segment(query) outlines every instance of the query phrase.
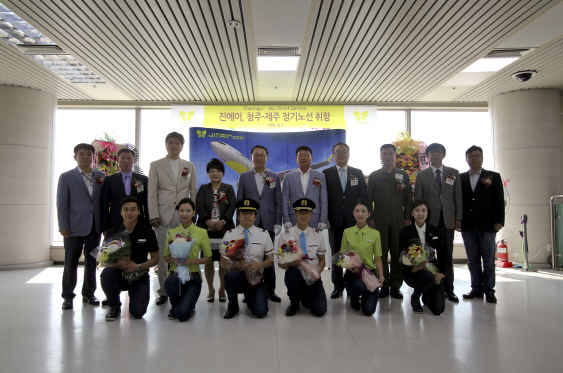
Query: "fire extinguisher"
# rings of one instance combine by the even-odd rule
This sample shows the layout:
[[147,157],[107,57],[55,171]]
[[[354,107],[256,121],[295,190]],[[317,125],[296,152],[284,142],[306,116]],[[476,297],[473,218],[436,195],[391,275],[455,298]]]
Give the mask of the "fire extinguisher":
[[508,262],[508,254],[506,242],[505,240],[502,240],[498,242],[497,241],[498,261],[503,262]]

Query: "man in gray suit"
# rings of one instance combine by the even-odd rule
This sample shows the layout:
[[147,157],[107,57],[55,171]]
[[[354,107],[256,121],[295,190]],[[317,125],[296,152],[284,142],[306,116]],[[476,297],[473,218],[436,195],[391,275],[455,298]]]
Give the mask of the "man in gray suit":
[[446,298],[454,302],[460,302],[454,291],[454,279],[453,260],[452,256],[453,250],[453,243],[455,230],[461,230],[462,210],[462,190],[460,176],[458,170],[453,168],[444,166],[442,162],[446,155],[446,149],[442,144],[434,143],[428,146],[426,152],[432,166],[418,173],[416,177],[414,195],[414,199],[423,199],[428,202],[431,214],[430,224],[439,228],[447,249],[445,281],[444,286]]
[[83,302],[93,305],[99,305],[99,300],[95,297],[96,285],[95,273],[96,269],[96,259],[89,253],[99,245],[101,233],[100,226],[100,198],[105,174],[91,167],[95,150],[93,145],[82,143],[74,147],[74,158],[77,163],[77,167],[62,174],[59,179],[57,191],[57,206],[59,230],[64,239],[65,260],[62,285],[63,289],[62,294],[64,301],[62,306],[63,310],[73,309],[74,290],[77,282],[77,268],[80,257],[84,251],[84,280],[82,290]]
[[[280,234],[281,230],[281,188],[279,176],[265,167],[268,157],[268,151],[264,146],[256,145],[251,151],[251,158],[255,169],[243,173],[239,176],[237,195],[237,201],[244,199],[251,199],[259,202],[260,207],[257,211],[257,218],[254,225],[260,228],[267,230],[273,243],[274,243],[274,236]],[[275,294],[275,271],[274,266],[264,268],[265,284],[267,297],[274,302],[281,302],[281,298]]]
[[327,220],[328,212],[327,192],[324,174],[311,168],[313,157],[311,148],[307,146],[299,146],[296,151],[296,158],[299,168],[285,175],[282,193],[282,216],[285,229],[289,229],[296,224],[295,212],[292,206],[295,201],[305,197],[315,202],[316,208],[309,223],[310,227],[321,230],[325,229]]

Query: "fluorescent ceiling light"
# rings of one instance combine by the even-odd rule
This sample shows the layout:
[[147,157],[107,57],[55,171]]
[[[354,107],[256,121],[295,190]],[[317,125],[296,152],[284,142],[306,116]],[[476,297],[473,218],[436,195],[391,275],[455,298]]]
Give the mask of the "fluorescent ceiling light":
[[258,71],[296,71],[298,67],[299,61],[299,56],[258,56],[257,59],[258,67]]
[[478,60],[461,72],[494,72],[498,71],[507,66],[513,62],[519,59],[519,57],[512,57],[508,58],[483,58]]

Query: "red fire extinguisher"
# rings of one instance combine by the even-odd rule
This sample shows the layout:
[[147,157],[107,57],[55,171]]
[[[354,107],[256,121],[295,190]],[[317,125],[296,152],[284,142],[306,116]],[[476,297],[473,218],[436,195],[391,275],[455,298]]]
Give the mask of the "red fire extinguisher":
[[508,250],[507,245],[505,240],[498,241],[497,244],[498,259],[495,263],[497,267],[505,268],[508,267],[512,267],[512,262],[508,262]]

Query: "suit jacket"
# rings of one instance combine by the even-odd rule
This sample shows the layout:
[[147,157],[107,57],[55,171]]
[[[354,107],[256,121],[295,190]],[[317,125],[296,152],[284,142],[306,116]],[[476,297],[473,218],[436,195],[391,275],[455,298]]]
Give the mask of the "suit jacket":
[[91,232],[93,223],[95,223],[96,232],[100,234],[100,199],[103,182],[105,175],[100,171],[93,169],[93,192],[91,197],[78,167],[60,175],[57,191],[57,207],[59,230],[69,229],[71,237],[87,236]]
[[[182,199],[188,197],[195,201],[197,190],[197,183],[195,167],[193,163],[183,159],[180,159],[179,175],[173,175],[168,156],[150,163],[149,175],[148,196],[147,194],[148,203],[149,219],[160,218],[162,225],[168,225],[171,220],[178,202]],[[181,175],[185,168],[188,173],[185,177]]]
[[[445,238],[441,237],[439,229],[427,222],[425,236],[425,241],[428,245],[436,250],[437,260],[431,261],[439,267],[439,273],[446,274],[446,265],[447,261],[445,251],[444,240]],[[400,233],[399,242],[399,247],[401,251],[405,250],[408,243],[411,239],[420,239],[414,222],[412,224],[402,229]]]
[[[356,221],[353,215],[353,211],[358,200],[362,199],[367,201],[368,197],[367,192],[367,187],[363,172],[359,169],[348,166],[347,170],[346,185],[345,191],[343,191],[339,175],[337,166],[327,168],[322,171],[326,179],[328,210],[328,220],[330,223],[330,228],[338,229],[351,227],[355,225]],[[358,180],[357,184],[353,186],[351,184],[351,174]]]
[[[428,202],[431,213],[430,225],[439,226],[440,214],[440,210],[442,210],[445,228],[450,229],[455,229],[455,224],[456,220],[462,220],[462,193],[459,171],[450,167],[444,166],[442,176],[442,186],[440,191],[435,176],[430,166],[418,173],[416,177],[414,193],[414,198],[418,199],[422,198]],[[451,175],[454,181],[451,185],[446,182],[447,177]]]
[[237,201],[245,198],[249,198],[259,202],[260,208],[257,212],[257,219],[254,226],[258,226],[261,220],[263,228],[269,231],[274,231],[274,225],[281,225],[281,202],[282,198],[281,193],[281,183],[278,175],[270,170],[266,170],[266,177],[272,177],[275,181],[274,187],[265,183],[263,189],[259,191],[255,180],[254,169],[241,174],[238,182]]
[[[282,212],[283,222],[290,222],[295,226],[296,222],[292,205],[297,200],[305,197],[315,202],[316,207],[313,211],[312,217],[309,223],[309,227],[316,228],[320,222],[326,225],[328,212],[327,191],[325,176],[322,172],[311,169],[306,194],[304,192],[301,183],[299,169],[286,173],[284,180],[284,184],[282,190]],[[320,180],[321,185],[317,186],[313,184],[316,177]]]
[[[482,169],[479,181],[477,183],[474,191],[472,190],[470,182],[469,171],[460,174],[463,197],[463,218],[462,231],[467,231],[473,229],[491,233],[495,232],[494,225],[496,223],[504,225],[505,213],[503,184],[500,174],[495,172]],[[492,183],[488,186],[483,183],[489,181]]]
[[[106,231],[122,223],[123,219],[119,208],[120,202],[126,195],[122,172],[106,177],[101,194],[101,230]],[[150,226],[147,201],[148,187],[148,177],[137,173],[132,173],[130,196],[138,198],[141,203],[141,212],[138,218],[138,222],[146,226]],[[133,186],[134,180],[143,184],[137,188]]]
[[[196,210],[198,217],[196,226],[203,228],[207,231],[208,227],[206,223],[207,220],[211,219],[212,215],[212,209],[214,200],[213,193],[213,189],[210,182],[201,186],[197,194]],[[233,187],[231,185],[222,183],[219,190],[225,192],[228,201],[222,203],[218,201],[219,215],[220,215],[219,219],[223,219],[226,223],[223,228],[221,236],[225,234],[229,230],[235,227],[233,220],[236,208],[236,198]]]

